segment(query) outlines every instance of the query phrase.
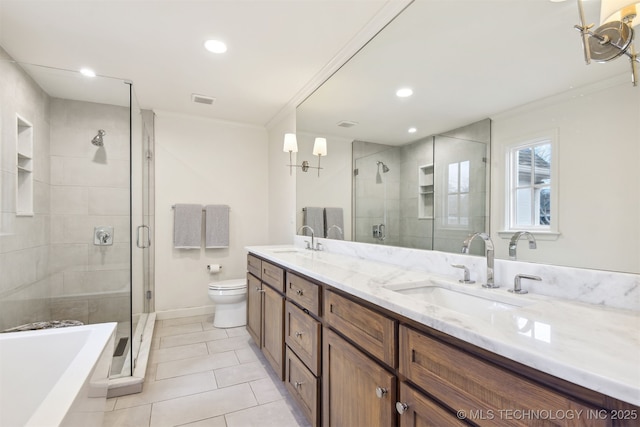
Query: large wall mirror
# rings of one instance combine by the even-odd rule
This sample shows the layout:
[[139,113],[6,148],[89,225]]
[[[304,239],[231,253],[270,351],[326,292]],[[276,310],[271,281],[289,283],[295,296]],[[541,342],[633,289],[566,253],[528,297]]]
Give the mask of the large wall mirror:
[[[640,87],[632,87],[627,57],[586,66],[579,33],[572,27],[580,22],[576,2],[516,0],[507,1],[415,0],[297,108],[298,160],[311,160],[314,137],[327,137],[328,155],[322,158],[322,174],[296,172],[298,223],[301,227],[304,207],[342,207],[344,215],[343,239],[379,244],[458,252],[467,233],[489,232],[494,242],[497,258],[509,259],[508,244],[513,232],[509,207],[510,182],[509,156],[512,149],[547,134],[553,142],[550,161],[543,155],[528,160],[552,192],[545,215],[534,214],[536,222],[551,220],[555,228],[535,234],[538,249],[531,249],[522,241],[518,246],[517,260],[547,264],[640,273],[640,111]],[[599,23],[600,1],[584,1],[586,21]],[[473,202],[460,203],[465,178],[473,188]],[[460,223],[446,227],[437,237],[438,216]],[[376,197],[387,207],[376,213],[362,207],[376,203]],[[450,154],[471,151],[477,163]],[[408,86],[414,95],[402,98],[395,91]],[[459,210],[452,213],[448,208],[457,196]],[[380,233],[376,239],[374,225],[386,224]]]

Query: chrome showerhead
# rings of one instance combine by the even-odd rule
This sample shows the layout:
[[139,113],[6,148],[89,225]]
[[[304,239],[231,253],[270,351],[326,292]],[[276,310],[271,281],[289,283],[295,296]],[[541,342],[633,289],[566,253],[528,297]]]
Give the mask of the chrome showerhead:
[[385,173],[389,172],[390,169],[381,161],[377,161],[378,168],[381,164],[382,166],[382,172]]
[[92,144],[99,147],[102,147],[104,143],[103,140],[103,136],[107,133],[103,130],[102,129],[98,130],[98,133],[91,141]]

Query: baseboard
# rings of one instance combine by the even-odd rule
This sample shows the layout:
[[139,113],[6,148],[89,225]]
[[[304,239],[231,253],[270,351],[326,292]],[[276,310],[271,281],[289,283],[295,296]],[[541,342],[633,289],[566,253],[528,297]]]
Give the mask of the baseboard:
[[195,316],[205,315],[209,315],[215,312],[213,304],[209,306],[195,307],[178,309],[161,311],[156,311],[156,320],[162,320]]

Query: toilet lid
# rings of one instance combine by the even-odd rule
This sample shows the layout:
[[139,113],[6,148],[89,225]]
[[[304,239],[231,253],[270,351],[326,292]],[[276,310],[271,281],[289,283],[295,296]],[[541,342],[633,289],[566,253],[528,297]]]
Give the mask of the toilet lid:
[[213,282],[209,284],[209,289],[216,290],[234,290],[246,288],[246,281],[243,279],[236,279],[234,280],[228,280],[217,282]]

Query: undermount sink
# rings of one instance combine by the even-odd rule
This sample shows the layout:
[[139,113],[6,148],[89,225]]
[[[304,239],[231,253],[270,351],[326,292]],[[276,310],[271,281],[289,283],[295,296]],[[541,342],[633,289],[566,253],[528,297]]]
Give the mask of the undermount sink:
[[302,253],[305,251],[304,250],[296,248],[283,248],[279,249],[272,249],[271,252],[276,253]]
[[429,281],[424,282],[384,286],[389,290],[423,300],[431,304],[464,314],[475,317],[491,320],[496,313],[516,309],[531,304],[531,302],[508,295],[498,294],[495,290],[475,289],[454,289],[450,286],[445,286]]

